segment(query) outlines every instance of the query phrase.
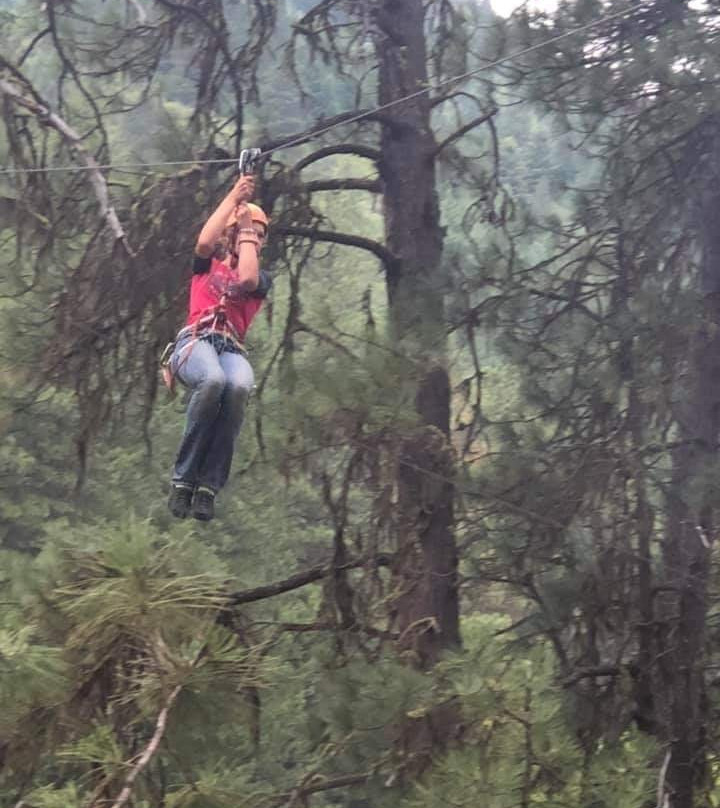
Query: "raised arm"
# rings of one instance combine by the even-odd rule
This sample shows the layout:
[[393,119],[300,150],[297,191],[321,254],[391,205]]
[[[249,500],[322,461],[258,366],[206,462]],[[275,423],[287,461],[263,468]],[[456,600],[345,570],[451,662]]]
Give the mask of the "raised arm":
[[238,226],[237,238],[234,249],[237,255],[237,273],[238,279],[244,290],[249,293],[257,289],[259,281],[259,254],[262,236],[254,229],[250,211],[246,204],[241,204],[236,211]]
[[250,175],[244,175],[239,178],[233,187],[211,215],[202,229],[198,237],[195,248],[195,253],[199,256],[205,258],[212,256],[216,244],[222,236],[229,218],[238,205],[246,202],[252,198],[255,188],[254,177]]

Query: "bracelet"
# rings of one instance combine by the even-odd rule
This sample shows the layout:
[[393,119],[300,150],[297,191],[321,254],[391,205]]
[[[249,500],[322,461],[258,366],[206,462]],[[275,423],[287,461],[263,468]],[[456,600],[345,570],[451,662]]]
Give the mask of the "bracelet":
[[257,238],[253,239],[247,239],[249,238],[241,239],[238,239],[237,243],[239,244],[248,243],[254,244],[256,246],[260,245],[259,244],[259,240]]
[[256,237],[257,237],[257,234],[254,228],[240,228],[238,233],[249,233]]

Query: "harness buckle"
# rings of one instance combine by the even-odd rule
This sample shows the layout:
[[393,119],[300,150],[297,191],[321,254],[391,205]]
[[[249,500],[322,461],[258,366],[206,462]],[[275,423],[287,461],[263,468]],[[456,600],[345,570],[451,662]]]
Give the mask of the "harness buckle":
[[167,344],[162,353],[159,361],[161,366],[169,365],[170,359],[175,348],[176,340],[172,340]]
[[162,380],[172,398],[175,394],[175,377],[170,366],[170,362],[176,346],[176,339],[168,343],[162,353],[160,359],[160,371]]

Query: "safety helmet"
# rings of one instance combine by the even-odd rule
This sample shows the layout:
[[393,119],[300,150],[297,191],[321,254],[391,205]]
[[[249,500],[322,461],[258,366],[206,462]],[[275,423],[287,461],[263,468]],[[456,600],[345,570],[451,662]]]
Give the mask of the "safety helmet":
[[248,203],[248,207],[251,213],[251,217],[253,222],[257,222],[263,224],[267,230],[269,225],[269,221],[268,217],[261,207],[253,203]]
[[[250,212],[252,221],[263,224],[267,232],[269,224],[269,219],[265,212],[257,205],[253,203],[247,203],[247,206]],[[227,222],[226,227],[232,227],[237,221],[236,209],[230,215]]]

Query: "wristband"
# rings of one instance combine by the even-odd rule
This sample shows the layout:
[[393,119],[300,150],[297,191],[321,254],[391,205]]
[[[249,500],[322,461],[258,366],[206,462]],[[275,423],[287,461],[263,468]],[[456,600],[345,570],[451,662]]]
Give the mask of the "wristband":
[[247,238],[240,238],[237,242],[238,244],[249,243],[253,244],[253,245],[257,246],[259,245],[259,241],[257,238],[253,239]]

